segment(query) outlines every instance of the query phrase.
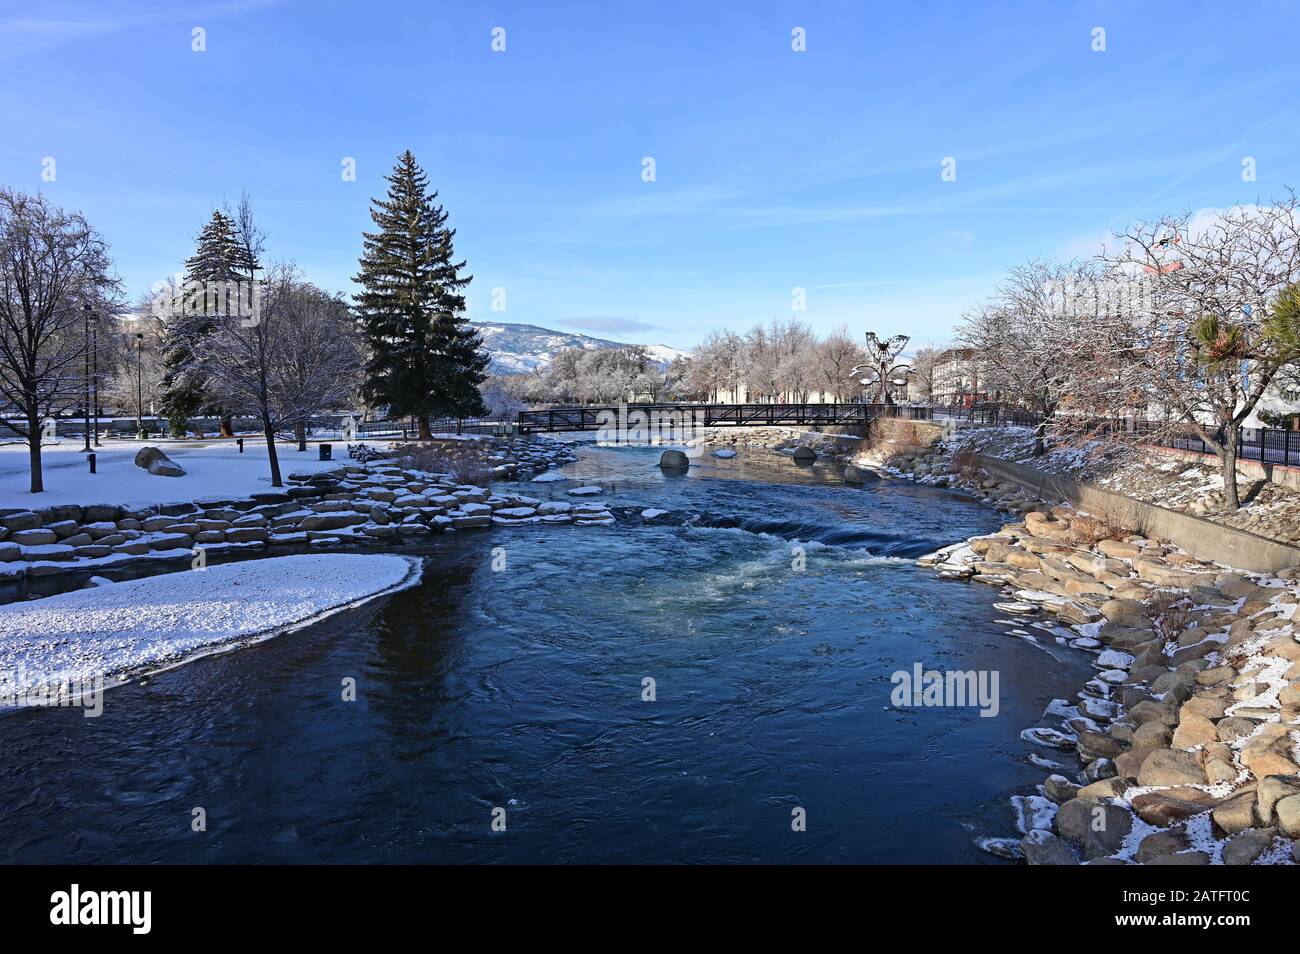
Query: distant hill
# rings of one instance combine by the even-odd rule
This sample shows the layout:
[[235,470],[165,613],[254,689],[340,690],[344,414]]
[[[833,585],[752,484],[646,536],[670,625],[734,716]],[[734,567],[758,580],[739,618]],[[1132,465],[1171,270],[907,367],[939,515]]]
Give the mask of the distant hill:
[[[549,365],[557,353],[566,349],[579,348],[590,350],[628,347],[628,344],[574,333],[562,332],[525,324],[507,323],[470,322],[478,330],[490,355],[490,370],[497,374],[512,374],[525,373]],[[662,365],[668,365],[674,358],[687,356],[688,352],[661,345],[644,345],[649,355]]]

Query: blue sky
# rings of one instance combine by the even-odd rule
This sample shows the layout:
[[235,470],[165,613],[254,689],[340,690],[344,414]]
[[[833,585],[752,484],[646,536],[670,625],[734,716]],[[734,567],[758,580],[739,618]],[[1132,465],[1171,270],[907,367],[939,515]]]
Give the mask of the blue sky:
[[[82,210],[107,238],[132,298],[178,269],[210,209],[249,190],[267,228],[271,257],[296,261],[322,287],[349,292],[370,201],[399,151],[411,147],[442,196],[471,272],[470,315],[689,348],[712,326],[737,329],[792,313],[792,288],[806,288],[805,319],[822,332],[836,325],[943,342],[963,310],[993,287],[1003,269],[1033,258],[1094,252],[1111,229],[1134,219],[1266,198],[1300,182],[1300,65],[1293,53],[1300,15],[1295,3],[983,2],[462,2],[51,2],[0,2],[0,181]],[[806,53],[790,49],[793,28],[806,30]],[[506,51],[491,51],[492,28],[505,28]],[[941,181],[943,158],[956,159],[956,181]],[[505,288],[505,312],[489,309],[494,287]],[[206,30],[206,52],[191,50],[194,27]],[[1242,181],[1242,158],[1255,159],[1256,181]],[[340,176],[344,157],[356,159],[356,182]],[[1093,28],[1105,28],[1105,52],[1093,51]],[[41,181],[44,158],[55,159],[55,181]],[[646,156],[656,160],[655,182],[641,179]]]

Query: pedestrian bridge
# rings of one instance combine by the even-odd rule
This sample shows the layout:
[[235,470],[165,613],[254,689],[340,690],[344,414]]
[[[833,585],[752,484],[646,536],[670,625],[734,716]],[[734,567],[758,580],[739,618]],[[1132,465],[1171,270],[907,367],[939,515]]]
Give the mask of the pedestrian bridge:
[[596,406],[557,407],[520,411],[515,425],[520,434],[629,429],[640,427],[661,428],[693,428],[739,426],[864,426],[878,417],[928,418],[928,409],[879,404],[846,403],[756,404],[645,403]]

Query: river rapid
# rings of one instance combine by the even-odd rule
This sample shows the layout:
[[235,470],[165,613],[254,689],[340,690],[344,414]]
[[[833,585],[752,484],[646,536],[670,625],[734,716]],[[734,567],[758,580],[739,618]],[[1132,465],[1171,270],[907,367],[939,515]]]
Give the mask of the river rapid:
[[[893,480],[846,486],[833,463],[804,467],[770,451],[748,448],[732,459],[698,458],[685,476],[662,473],[657,450],[587,446],[560,473],[571,480],[508,485],[510,489],[557,500],[579,484],[598,484],[621,519],[616,527],[501,527],[442,536],[403,551],[427,557],[422,584],[292,633],[109,691],[102,717],[85,720],[78,709],[19,710],[0,720],[0,862],[354,863],[755,862],[1003,863],[976,846],[980,837],[1017,835],[1008,796],[1031,791],[1044,775],[1028,756],[1059,757],[1020,739],[1053,698],[1070,698],[1093,670],[1081,652],[1009,634],[988,587],[938,579],[913,558],[1002,523],[1001,515],[956,492]],[[998,715],[984,719],[977,707],[894,707],[891,676],[920,664],[929,669],[997,672]],[[357,701],[343,701],[340,685],[355,678]],[[203,808],[207,831],[192,831],[195,808]]]

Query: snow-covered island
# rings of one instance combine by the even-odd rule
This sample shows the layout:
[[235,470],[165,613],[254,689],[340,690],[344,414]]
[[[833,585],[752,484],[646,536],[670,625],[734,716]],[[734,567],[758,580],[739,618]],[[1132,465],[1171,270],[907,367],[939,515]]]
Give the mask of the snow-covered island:
[[0,669],[31,692],[66,680],[83,681],[92,673],[110,686],[126,678],[180,664],[197,656],[240,646],[310,624],[339,611],[416,584],[421,576],[421,560],[400,555],[323,553],[279,557],[211,566],[196,572],[171,573],[120,582],[103,581],[90,588],[0,607]]

